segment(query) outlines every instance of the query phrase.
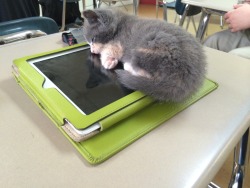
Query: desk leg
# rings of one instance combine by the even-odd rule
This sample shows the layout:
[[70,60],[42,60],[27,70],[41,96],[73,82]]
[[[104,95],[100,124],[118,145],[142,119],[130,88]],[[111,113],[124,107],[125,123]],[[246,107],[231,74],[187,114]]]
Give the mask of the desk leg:
[[184,22],[190,7],[190,5],[188,4],[186,4],[185,9],[182,16],[181,17],[179,24],[179,26],[183,27]]
[[200,40],[201,41],[202,41],[207,28],[207,24],[208,25],[211,14],[212,13],[209,13],[204,10],[202,10],[202,14],[200,20],[197,32],[196,33],[196,38]]
[[63,4],[62,17],[62,25],[60,30],[61,32],[65,30],[65,23],[66,9],[66,0],[63,0]]
[[167,18],[168,20],[167,15],[167,5],[168,3],[163,1],[163,19],[166,21],[168,21]]
[[[82,0],[82,5],[84,11],[86,8],[85,0]],[[93,0],[93,2],[94,2],[94,1]]]
[[93,0],[93,8],[96,9],[97,7],[97,0]]
[[141,0],[133,0],[133,11],[134,15],[137,15],[138,13],[139,1]]
[[247,156],[248,144],[249,132],[249,128],[242,137],[239,143],[235,148],[234,153],[234,164],[231,179],[229,184],[229,188],[241,188],[243,187],[243,183],[245,172],[245,166],[247,166]]
[[97,0],[96,3],[96,7],[94,8],[100,8],[101,4],[102,4],[102,0]]
[[156,0],[156,18],[158,18],[158,14],[159,6],[159,0]]

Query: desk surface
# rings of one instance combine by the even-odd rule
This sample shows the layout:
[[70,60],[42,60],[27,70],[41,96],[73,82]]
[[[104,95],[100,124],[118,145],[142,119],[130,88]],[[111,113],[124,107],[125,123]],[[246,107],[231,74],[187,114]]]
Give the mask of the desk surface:
[[97,166],[91,166],[81,157],[75,149],[56,127],[16,83],[11,73],[11,65],[13,59],[37,53],[44,52],[63,47],[59,34],[55,34],[0,47],[0,106],[1,116],[0,133],[1,137],[0,142],[0,187],[45,187],[49,186],[54,187],[100,187],[106,188],[129,187],[205,187],[212,179],[250,124],[250,61],[239,57],[210,49],[206,49],[208,65],[208,77],[220,83],[218,89],[148,134],[103,163]]
[[228,11],[233,9],[233,5],[237,4],[238,0],[182,0],[182,2],[188,4],[197,6],[201,7],[208,8],[220,11]]

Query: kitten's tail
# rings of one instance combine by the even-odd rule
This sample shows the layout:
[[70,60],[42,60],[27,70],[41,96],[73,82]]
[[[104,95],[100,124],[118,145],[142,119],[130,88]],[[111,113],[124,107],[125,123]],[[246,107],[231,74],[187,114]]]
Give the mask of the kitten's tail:
[[126,87],[133,90],[138,90],[150,96],[159,101],[170,101],[179,102],[185,99],[195,92],[201,85],[203,81],[203,79],[198,80],[194,80],[194,82],[190,83],[185,83],[179,82],[179,86],[178,83],[174,83],[170,80],[166,80],[162,81],[151,79],[144,77],[135,76],[131,74],[127,71],[121,70],[116,70],[117,76],[118,76],[118,80]]

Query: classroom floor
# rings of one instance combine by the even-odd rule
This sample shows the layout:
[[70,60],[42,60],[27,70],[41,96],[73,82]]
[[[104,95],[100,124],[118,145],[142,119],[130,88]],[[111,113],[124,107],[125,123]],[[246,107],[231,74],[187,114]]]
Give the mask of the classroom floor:
[[[219,186],[219,187],[224,188],[228,187],[229,181],[231,176],[233,161],[233,150],[230,155],[215,177],[214,178],[212,182]],[[160,7],[158,11],[158,18],[157,18],[156,13],[156,9],[155,5],[151,5],[141,4],[139,6],[138,12],[138,16],[143,17],[151,18],[163,19],[163,8]],[[221,27],[220,20],[220,16],[216,15],[212,15],[209,23],[208,28],[204,37],[205,38],[214,33],[220,31],[228,28],[223,23]],[[178,17],[175,23],[175,18],[176,14],[174,9],[168,9],[168,22],[178,24],[179,19]],[[250,166],[249,164],[247,168],[246,166],[246,177],[245,181],[244,186],[243,188],[250,188]],[[195,30],[193,24],[190,22],[189,26],[187,31],[189,32],[195,36]],[[133,6],[131,5],[126,5],[126,7],[129,13],[133,13]],[[198,25],[200,15],[196,15],[198,16],[194,16],[196,28]],[[186,21],[184,24],[184,28],[186,28]],[[115,6],[120,6],[117,2]],[[125,10],[125,8],[121,6],[121,9]],[[88,7],[86,8],[90,8],[92,7]]]

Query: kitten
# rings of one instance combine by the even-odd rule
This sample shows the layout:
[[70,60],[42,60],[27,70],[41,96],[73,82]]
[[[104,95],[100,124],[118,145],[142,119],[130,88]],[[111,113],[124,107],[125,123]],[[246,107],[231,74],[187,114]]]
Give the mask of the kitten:
[[134,90],[139,90],[159,101],[174,101],[178,102],[184,100],[195,92],[202,85],[205,75],[205,69],[206,65],[205,56],[201,45],[193,36],[174,24],[170,24],[164,21],[153,19],[142,19],[114,9],[96,9],[92,10],[87,10],[83,12],[85,18],[84,25],[84,35],[91,48],[91,53],[100,54],[102,66],[108,69],[114,69],[119,61],[123,62],[124,70],[116,70],[119,80],[124,86]]

